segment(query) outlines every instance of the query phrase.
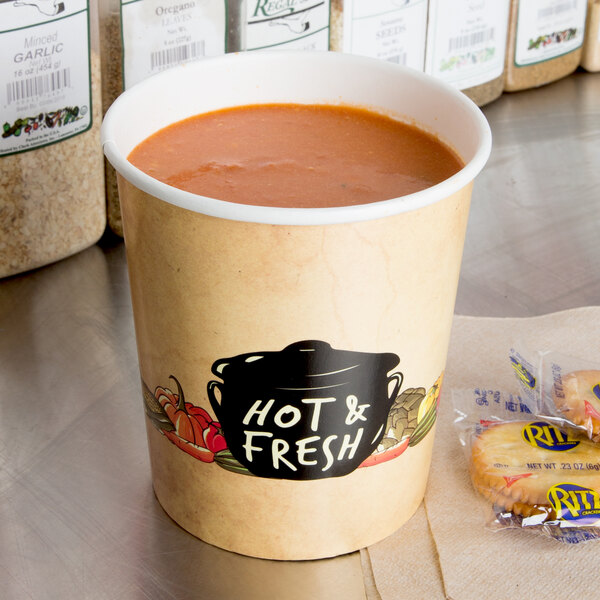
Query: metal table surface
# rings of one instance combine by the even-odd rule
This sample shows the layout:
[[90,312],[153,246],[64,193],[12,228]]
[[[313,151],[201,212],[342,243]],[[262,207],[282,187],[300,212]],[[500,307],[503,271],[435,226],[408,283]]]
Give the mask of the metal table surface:
[[[0,282],[0,593],[2,599],[166,599],[226,599],[366,598],[358,554],[315,563],[279,563],[238,556],[200,542],[176,526],[161,509],[152,493],[140,397],[140,388],[123,242],[107,234],[99,244],[56,264]],[[488,164],[476,182],[455,312],[481,316],[532,316],[600,302],[600,75],[578,72],[568,78],[539,89],[504,96],[484,109],[492,128],[495,146]]]

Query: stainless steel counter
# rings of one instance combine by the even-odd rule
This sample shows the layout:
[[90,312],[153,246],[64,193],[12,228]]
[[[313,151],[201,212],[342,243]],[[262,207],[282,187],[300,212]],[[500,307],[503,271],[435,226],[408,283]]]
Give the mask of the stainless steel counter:
[[[0,599],[45,599],[266,599],[365,598],[359,555],[309,563],[278,563],[237,556],[202,543],[176,526],[159,507],[151,489],[123,242],[107,234],[100,244],[44,269],[0,281]],[[531,316],[600,302],[600,74],[579,73],[543,88],[505,96],[484,109],[494,133],[494,149],[489,163],[476,182],[456,308],[456,313],[486,316]]]
[[493,150],[487,166],[476,181],[456,306],[456,313],[483,316],[532,316],[587,305],[600,304],[600,85],[600,74],[578,73],[542,88],[504,95],[484,109],[493,132]]

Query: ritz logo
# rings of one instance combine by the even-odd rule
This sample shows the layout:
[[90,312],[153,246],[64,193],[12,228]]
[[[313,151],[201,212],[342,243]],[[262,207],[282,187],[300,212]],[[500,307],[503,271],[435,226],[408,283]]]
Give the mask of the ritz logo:
[[528,387],[531,389],[534,389],[536,385],[536,379],[515,357],[511,356],[510,359],[512,366],[520,380]]
[[547,497],[555,512],[558,519],[572,521],[576,521],[587,524],[591,524],[600,520],[600,494],[594,490],[570,483],[562,483],[554,486],[548,490]]
[[541,421],[529,423],[522,428],[522,438],[529,444],[537,448],[553,451],[568,451],[578,446],[580,442],[569,438],[567,434],[549,423]]

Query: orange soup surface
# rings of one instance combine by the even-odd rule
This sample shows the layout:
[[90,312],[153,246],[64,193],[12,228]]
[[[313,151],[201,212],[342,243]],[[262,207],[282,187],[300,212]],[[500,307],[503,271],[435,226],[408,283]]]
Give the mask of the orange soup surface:
[[154,178],[177,188],[212,198],[245,204],[305,208],[355,205],[390,199],[419,191],[445,180],[462,168],[463,163],[452,150],[434,136],[415,127],[365,109],[346,106],[283,104],[267,104],[237,107],[191,117],[160,130],[139,144],[128,157],[131,163]]

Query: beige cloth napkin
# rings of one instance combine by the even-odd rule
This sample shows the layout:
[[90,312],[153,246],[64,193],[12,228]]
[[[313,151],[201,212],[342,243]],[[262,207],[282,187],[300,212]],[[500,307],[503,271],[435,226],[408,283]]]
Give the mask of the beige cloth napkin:
[[499,389],[515,390],[515,377],[506,366],[509,348],[525,346],[533,350],[555,350],[591,361],[600,359],[600,307],[588,307],[527,319],[510,319],[455,317],[450,347],[430,478],[425,500],[426,522],[420,512],[395,534],[368,549],[374,581],[382,600],[400,600],[406,597],[434,599],[447,597],[452,600],[573,599],[579,600],[597,598],[600,585],[600,541],[569,545],[517,530],[491,532],[484,527],[486,505],[474,491],[467,470],[467,462],[453,423],[451,390],[487,385]]
[[[403,600],[407,598],[433,600],[444,597],[442,579],[434,541],[429,526],[424,506],[422,503],[414,516],[402,527],[389,537],[363,551],[362,563],[368,600]],[[369,565],[372,573],[372,580],[379,595],[374,594],[367,584]],[[371,564],[366,564],[364,555],[367,552]]]

